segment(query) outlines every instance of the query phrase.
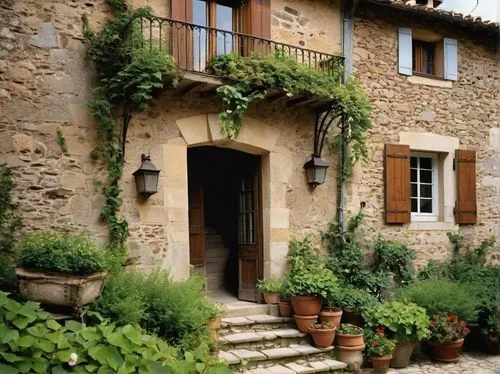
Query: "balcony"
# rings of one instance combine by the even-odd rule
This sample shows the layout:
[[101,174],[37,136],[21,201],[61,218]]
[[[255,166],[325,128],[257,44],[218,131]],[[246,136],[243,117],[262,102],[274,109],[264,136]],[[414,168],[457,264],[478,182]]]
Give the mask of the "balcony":
[[[182,94],[194,92],[211,92],[227,82],[219,76],[214,75],[209,63],[215,56],[232,53],[244,57],[256,53],[263,55],[279,52],[305,66],[326,75],[332,75],[338,66],[343,66],[344,57],[329,54],[237,32],[222,30],[156,16],[146,17],[137,17],[133,31],[140,39],[146,48],[156,46],[173,56],[178,67],[184,71],[183,78],[176,89]],[[269,101],[283,100],[287,106],[302,106],[307,105],[314,108],[324,107],[330,103],[330,99],[323,97],[313,96],[306,93],[300,95],[289,97],[282,91],[275,89],[267,91],[266,98]]]

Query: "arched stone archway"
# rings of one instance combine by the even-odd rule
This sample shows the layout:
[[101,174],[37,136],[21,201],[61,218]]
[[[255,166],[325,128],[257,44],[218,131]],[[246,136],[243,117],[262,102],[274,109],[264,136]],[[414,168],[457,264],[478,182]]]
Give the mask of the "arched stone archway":
[[281,275],[283,271],[288,248],[290,221],[290,213],[286,203],[286,192],[293,168],[291,150],[277,145],[281,130],[257,120],[248,117],[244,119],[242,128],[237,138],[232,141],[221,134],[217,114],[204,114],[175,120],[181,136],[170,140],[163,147],[163,162],[165,176],[163,180],[164,204],[168,220],[166,225],[168,245],[167,256],[163,267],[168,268],[175,279],[183,279],[189,276],[190,271],[189,260],[188,184],[187,171],[188,171],[187,152],[188,147],[207,146],[223,147],[261,156],[262,184],[263,257],[264,276]]

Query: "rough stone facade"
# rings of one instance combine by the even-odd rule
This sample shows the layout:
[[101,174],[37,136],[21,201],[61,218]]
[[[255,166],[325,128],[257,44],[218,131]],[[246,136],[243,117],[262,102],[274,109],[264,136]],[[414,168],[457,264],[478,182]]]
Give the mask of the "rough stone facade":
[[[105,171],[88,157],[95,143],[96,125],[86,109],[93,82],[91,70],[84,60],[85,52],[80,17],[87,13],[92,27],[100,27],[110,12],[103,0],[60,2],[54,1],[8,0],[0,3],[0,164],[7,164],[14,172],[15,190],[26,231],[40,230],[79,231],[88,232],[105,243],[108,229],[97,220],[103,199],[99,192],[99,181],[104,180]],[[167,92],[156,100],[150,112],[134,115],[129,128],[123,182],[123,214],[129,222],[130,236],[127,244],[131,256],[138,256],[141,268],[150,270],[157,266],[172,268],[174,277],[181,278],[188,274],[189,249],[188,242],[186,151],[188,147],[203,144],[229,147],[262,155],[263,166],[265,274],[279,274],[283,269],[288,239],[323,230],[335,214],[337,193],[335,169],[336,156],[322,155],[331,164],[325,184],[311,192],[306,182],[302,164],[312,152],[315,114],[306,108],[289,108],[279,102],[252,104],[240,137],[233,143],[221,142],[213,130],[213,114],[221,110],[220,103],[215,97],[193,93],[182,96]],[[500,133],[498,127],[499,104],[498,97],[498,70],[495,53],[480,43],[465,38],[460,41],[460,78],[452,90],[410,84],[396,72],[396,25],[364,11],[356,23],[354,48],[356,72],[374,104],[374,128],[370,134],[370,165],[355,173],[349,199],[351,211],[356,212],[361,201],[366,202],[365,232],[368,239],[378,233],[404,241],[417,250],[419,264],[430,257],[441,258],[450,250],[444,231],[413,231],[401,226],[383,225],[383,183],[382,152],[384,142],[397,142],[400,131],[428,131],[459,137],[461,148],[478,150],[479,165],[478,176],[479,225],[459,228],[472,235],[475,242],[491,234],[500,235],[498,204],[499,182],[498,165]],[[272,38],[279,41],[331,53],[340,50],[340,6],[327,1],[272,0]],[[140,153],[150,153],[155,164],[160,168],[160,191],[145,202],[138,201],[132,173],[140,166]],[[168,16],[168,1],[144,0],[134,4],[152,6],[155,14]],[[63,152],[57,142],[57,129],[62,131],[67,143],[67,152]],[[421,95],[429,95],[428,100],[420,100]]]

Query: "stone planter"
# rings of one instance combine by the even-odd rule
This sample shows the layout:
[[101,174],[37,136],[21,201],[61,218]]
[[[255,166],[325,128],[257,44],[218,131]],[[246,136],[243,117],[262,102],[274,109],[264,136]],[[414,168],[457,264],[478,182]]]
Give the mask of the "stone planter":
[[433,355],[435,360],[443,362],[456,362],[459,358],[460,352],[464,342],[464,339],[460,339],[450,343],[431,343],[433,350]]
[[44,304],[72,307],[75,311],[80,310],[83,306],[92,302],[101,294],[103,283],[107,275],[107,271],[98,272],[85,275],[75,275],[63,273],[50,272],[39,269],[16,268],[16,273],[20,283],[20,294],[27,299],[37,301]]
[[263,294],[264,300],[266,304],[278,304],[280,299],[280,293],[270,293],[264,292]]
[[326,329],[317,329],[310,327],[309,326],[309,331],[308,331],[312,338],[316,346],[322,348],[326,348],[332,345],[335,337],[335,334],[336,328]]
[[295,314],[295,315],[306,316],[318,315],[321,311],[322,299],[316,296],[294,296],[290,298]]
[[320,312],[319,317],[320,322],[325,322],[329,323],[333,325],[338,329],[339,328],[342,315],[342,309],[334,307],[328,307],[326,308],[325,308]]
[[392,359],[389,367],[396,368],[403,368],[407,366],[410,360],[413,351],[416,344],[416,342],[410,341],[411,342],[397,343],[393,351],[392,355]]
[[337,345],[336,348],[338,352],[337,357],[338,360],[347,364],[349,371],[356,373],[362,373],[361,367],[363,362],[363,356],[362,352],[366,349],[364,344],[356,346],[343,346]]
[[387,373],[389,369],[390,363],[392,358],[391,354],[386,356],[375,356],[370,358],[371,363],[374,370],[374,373]]
[[318,315],[304,316],[298,315],[294,315],[295,321],[297,325],[299,331],[303,333],[308,333],[309,329],[309,327],[317,322]]
[[292,306],[290,302],[285,302],[281,301],[278,303],[278,307],[280,316],[286,317],[290,317],[293,316],[293,310]]

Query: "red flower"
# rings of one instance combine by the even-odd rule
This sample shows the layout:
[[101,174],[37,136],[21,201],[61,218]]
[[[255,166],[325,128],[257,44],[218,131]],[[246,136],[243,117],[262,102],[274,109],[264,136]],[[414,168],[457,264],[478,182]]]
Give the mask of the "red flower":
[[377,346],[380,344],[376,341],[373,341],[372,344],[372,346],[376,347]]
[[457,315],[455,314],[450,314],[449,317],[450,320],[454,322],[458,320]]
[[386,334],[385,333],[385,329],[384,327],[380,327],[376,329],[376,332],[382,335]]

